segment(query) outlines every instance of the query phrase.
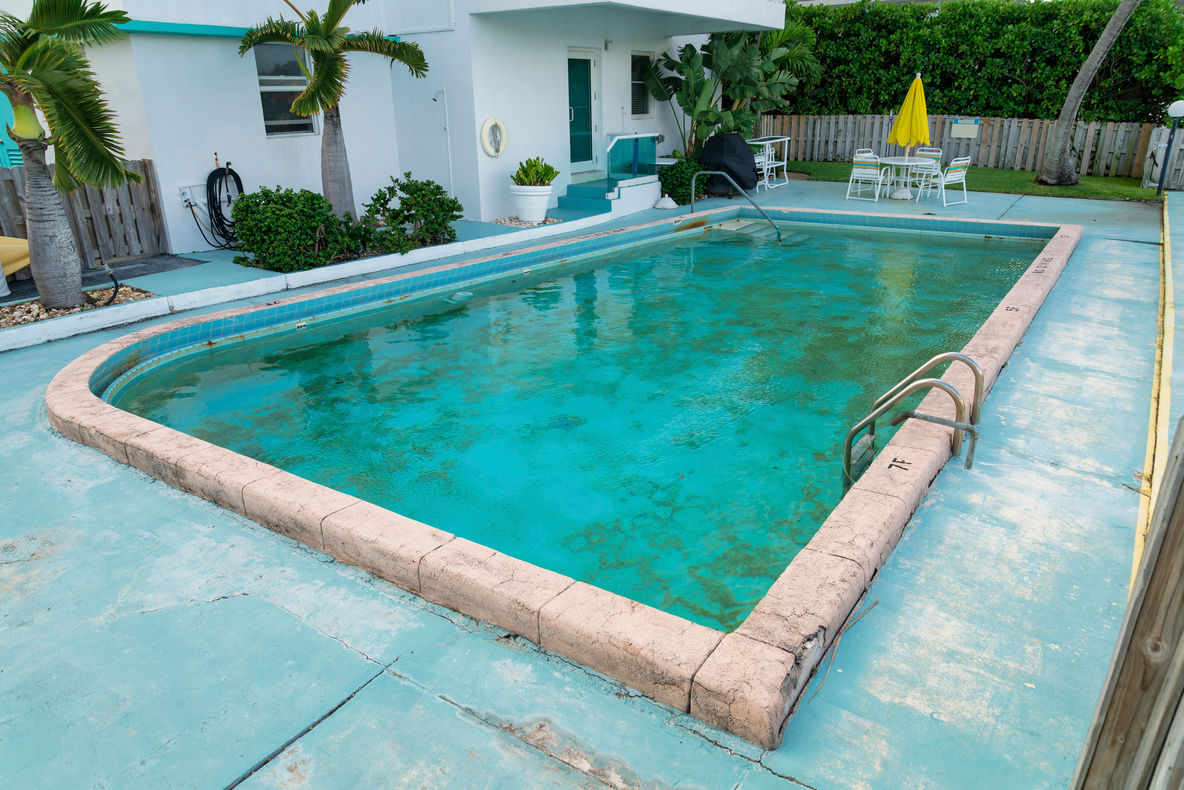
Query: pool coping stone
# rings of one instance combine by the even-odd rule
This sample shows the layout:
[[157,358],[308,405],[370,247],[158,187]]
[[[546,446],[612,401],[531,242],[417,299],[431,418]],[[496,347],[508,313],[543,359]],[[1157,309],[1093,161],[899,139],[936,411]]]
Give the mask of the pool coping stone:
[[[127,335],[79,356],[59,372],[45,393],[51,423],[59,432],[174,486],[204,498],[437,603],[518,634],[545,648],[618,680],[652,698],[769,749],[778,746],[801,691],[899,540],[912,514],[951,454],[951,429],[909,419],[881,451],[741,625],[727,634],[508,556],[234,452],[117,409],[96,395],[91,387],[109,385],[141,361],[135,353],[107,371],[113,357],[172,330],[211,323],[320,298],[508,257],[502,254],[361,283],[341,285],[317,293],[175,321]],[[1081,226],[902,216],[912,226],[1028,225],[1057,230],[963,350],[983,366],[985,396],[1067,263],[1082,234]],[[669,225],[675,230],[702,227],[711,219],[745,215],[743,210],[724,208],[552,243],[514,253],[532,253]],[[948,394],[934,390],[924,398],[917,410],[951,418],[955,411]],[[969,400],[974,381],[967,367],[953,364],[942,377]],[[793,208],[772,213],[865,216],[857,213]],[[880,224],[899,215],[874,215]]]

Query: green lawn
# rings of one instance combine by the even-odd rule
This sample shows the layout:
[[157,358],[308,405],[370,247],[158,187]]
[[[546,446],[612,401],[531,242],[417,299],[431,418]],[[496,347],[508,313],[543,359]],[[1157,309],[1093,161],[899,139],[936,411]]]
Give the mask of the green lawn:
[[[1155,189],[1142,188],[1137,178],[1082,176],[1078,185],[1070,187],[1056,187],[1036,184],[1034,172],[971,167],[968,172],[967,185],[970,190],[1041,196],[1104,199],[1141,200],[1156,200]],[[841,182],[847,181],[852,170],[849,162],[789,162],[787,166],[790,171],[806,173],[811,180]]]

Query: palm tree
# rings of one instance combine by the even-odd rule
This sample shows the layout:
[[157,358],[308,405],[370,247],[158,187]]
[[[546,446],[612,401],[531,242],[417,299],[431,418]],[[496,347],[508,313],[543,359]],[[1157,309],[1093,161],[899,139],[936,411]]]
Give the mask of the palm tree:
[[[25,170],[25,216],[32,274],[43,304],[49,309],[82,305],[81,275],[82,263],[59,193],[66,193],[84,184],[109,188],[140,177],[124,167],[116,125],[83,51],[83,46],[107,43],[124,35],[115,25],[129,21],[125,12],[109,10],[101,3],[84,0],[34,0],[26,21],[0,11],[0,90],[13,106],[14,124],[6,132],[19,145]],[[56,161],[51,180],[45,153],[52,144]],[[38,119],[39,110],[49,128],[48,135]]]
[[1073,133],[1078,113],[1086,92],[1093,81],[1101,64],[1123,28],[1133,14],[1140,0],[1121,0],[1118,6],[1080,70],[1071,86],[1056,123],[1052,147],[1037,179],[1041,184],[1075,186],[1079,180],[1071,153]]
[[[291,112],[306,117],[319,113],[323,116],[321,159],[323,193],[339,216],[355,214],[352,184],[338,106],[344,92],[349,69],[345,56],[346,52],[363,52],[381,55],[390,61],[403,63],[415,77],[425,77],[428,67],[424,55],[418,44],[398,41],[378,31],[354,33],[342,24],[344,16],[355,5],[363,4],[366,0],[331,0],[323,16],[314,11],[300,12],[290,0],[283,0],[300,18],[300,24],[287,20],[270,18],[262,25],[248,30],[239,46],[239,54],[243,55],[254,46],[265,43],[291,44],[297,50],[297,58],[308,80],[307,87],[292,101]],[[311,62],[311,74],[305,66],[305,53]]]

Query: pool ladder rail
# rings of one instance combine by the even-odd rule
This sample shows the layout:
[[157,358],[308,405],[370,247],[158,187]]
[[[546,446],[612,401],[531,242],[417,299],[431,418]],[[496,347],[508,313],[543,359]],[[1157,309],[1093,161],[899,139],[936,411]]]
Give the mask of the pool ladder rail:
[[782,234],[780,229],[767,213],[758,206],[748,192],[738,185],[731,175],[723,171],[717,170],[702,170],[697,172],[692,176],[690,210],[693,215],[695,208],[695,197],[696,191],[695,184],[700,175],[716,175],[724,177],[733,187],[741,193],[775,230],[778,242],[782,242]]
[[[952,451],[955,456],[960,456],[963,434],[970,436],[965,465],[968,470],[972,467],[983,397],[984,381],[982,370],[972,358],[959,352],[945,352],[932,358],[877,399],[868,415],[853,427],[846,435],[842,462],[845,481],[851,485],[870,463],[875,453],[875,422],[897,404],[919,390],[936,388],[947,393],[955,404],[955,421],[910,410],[897,415],[891,423],[894,427],[910,417],[953,428]],[[974,376],[974,393],[967,420],[967,404],[958,391],[948,383],[936,378],[923,378],[932,368],[946,361],[958,361],[968,365]],[[856,441],[856,437],[865,429],[866,433]]]

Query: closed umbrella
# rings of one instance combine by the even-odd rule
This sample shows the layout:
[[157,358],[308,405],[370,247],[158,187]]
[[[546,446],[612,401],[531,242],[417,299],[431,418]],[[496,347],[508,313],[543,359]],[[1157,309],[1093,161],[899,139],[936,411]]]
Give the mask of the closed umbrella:
[[[913,147],[921,144],[930,145],[930,138],[925,97],[920,72],[912,83],[891,129],[887,142],[905,147],[905,156],[909,156]],[[908,197],[908,191],[906,186],[902,197]],[[898,197],[895,192],[892,197]]]

